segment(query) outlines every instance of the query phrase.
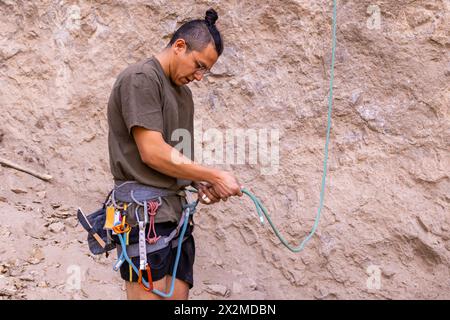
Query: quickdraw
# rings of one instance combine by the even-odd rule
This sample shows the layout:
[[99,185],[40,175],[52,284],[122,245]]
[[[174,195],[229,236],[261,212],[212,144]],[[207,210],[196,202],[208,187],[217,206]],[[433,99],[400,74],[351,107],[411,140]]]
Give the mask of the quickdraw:
[[[157,236],[155,229],[155,221],[154,223],[156,212],[157,214],[157,210],[161,204],[161,200],[159,197],[159,202],[155,201],[152,201],[148,202],[147,207],[147,212],[150,218],[150,225],[147,236],[146,240],[147,240],[149,244],[153,244],[157,242],[160,238],[160,236]],[[153,232],[154,236],[150,238],[151,232]]]

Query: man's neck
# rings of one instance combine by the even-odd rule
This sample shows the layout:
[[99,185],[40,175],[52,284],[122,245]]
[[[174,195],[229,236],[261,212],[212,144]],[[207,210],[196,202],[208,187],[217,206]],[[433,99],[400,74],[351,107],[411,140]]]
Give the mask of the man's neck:
[[158,60],[161,65],[166,76],[169,77],[170,73],[170,52],[166,49],[155,55],[155,58]]

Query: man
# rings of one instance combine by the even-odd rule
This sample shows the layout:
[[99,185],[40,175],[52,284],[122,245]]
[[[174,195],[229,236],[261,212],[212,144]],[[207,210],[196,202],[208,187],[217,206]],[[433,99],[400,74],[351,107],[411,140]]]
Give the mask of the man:
[[[166,48],[151,58],[128,67],[119,76],[113,88],[108,105],[109,149],[111,171],[115,181],[136,181],[141,184],[165,189],[178,190],[192,183],[199,191],[199,201],[204,204],[212,204],[236,195],[241,196],[241,187],[234,175],[228,172],[202,166],[193,162],[193,148],[188,156],[179,153],[174,147],[178,142],[171,139],[173,132],[178,129],[187,130],[190,134],[190,145],[193,146],[193,115],[194,109],[191,90],[185,85],[195,80],[200,81],[216,62],[223,50],[223,44],[221,36],[215,25],[218,16],[214,9],[209,9],[204,20],[194,20],[186,23],[177,30]],[[194,239],[191,234],[183,243],[181,256],[172,299],[188,299],[189,290],[193,285],[193,268],[195,249]],[[169,288],[176,250],[169,247],[147,255],[155,290],[166,292]],[[182,212],[181,198],[177,196],[163,197],[155,218],[155,229],[157,234],[166,235],[176,228]],[[126,281],[127,299],[160,299],[158,295],[144,291],[137,282],[137,275],[132,272],[128,263],[124,263],[120,269],[122,278]]]

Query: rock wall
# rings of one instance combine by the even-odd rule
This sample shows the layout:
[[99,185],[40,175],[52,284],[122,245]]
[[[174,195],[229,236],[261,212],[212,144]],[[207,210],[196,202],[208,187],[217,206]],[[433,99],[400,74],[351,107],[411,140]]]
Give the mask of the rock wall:
[[[0,129],[0,156],[55,177],[50,184],[9,168],[0,167],[0,215],[5,223],[0,230],[0,250],[1,296],[8,298],[124,298],[119,277],[111,271],[112,258],[89,256],[84,234],[73,215],[79,205],[87,211],[96,209],[111,185],[107,148],[106,103],[117,74],[128,65],[158,52],[166,45],[173,31],[187,20],[202,17],[210,6],[219,12],[218,26],[225,38],[225,51],[207,79],[191,84],[196,108],[197,133],[201,139],[207,129],[266,129],[279,132],[279,171],[262,175],[262,163],[217,165],[235,172],[245,186],[262,198],[274,222],[294,245],[310,231],[318,208],[323,161],[331,55],[331,23],[332,1],[194,1],[130,0],[28,1],[0,0],[0,107],[2,118]],[[450,0],[351,1],[339,0],[334,99],[325,204],[318,231],[302,253],[294,254],[284,248],[268,227],[260,227],[250,199],[235,199],[210,207],[203,207],[197,212],[195,282],[190,298],[309,299],[421,299],[450,298],[450,151],[449,32]],[[82,277],[81,290],[75,290],[69,285],[78,271]]]

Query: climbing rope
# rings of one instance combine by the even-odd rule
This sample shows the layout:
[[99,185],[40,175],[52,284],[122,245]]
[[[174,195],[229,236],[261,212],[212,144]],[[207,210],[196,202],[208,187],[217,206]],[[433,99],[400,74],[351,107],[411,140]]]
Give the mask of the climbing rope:
[[248,196],[249,196],[255,205],[261,224],[264,224],[264,216],[265,216],[274,232],[281,242],[292,252],[298,252],[302,251],[308,242],[315,233],[320,220],[323,205],[326,182],[327,164],[328,156],[329,140],[331,124],[331,117],[333,97],[334,68],[335,64],[336,38],[337,0],[333,0],[333,5],[332,39],[332,55],[329,92],[328,101],[328,105],[327,126],[325,147],[321,188],[320,195],[320,203],[313,227],[310,232],[300,244],[299,246],[295,247],[291,246],[284,238],[273,223],[269,215],[267,210],[259,199],[251,192],[244,188],[240,191]]

